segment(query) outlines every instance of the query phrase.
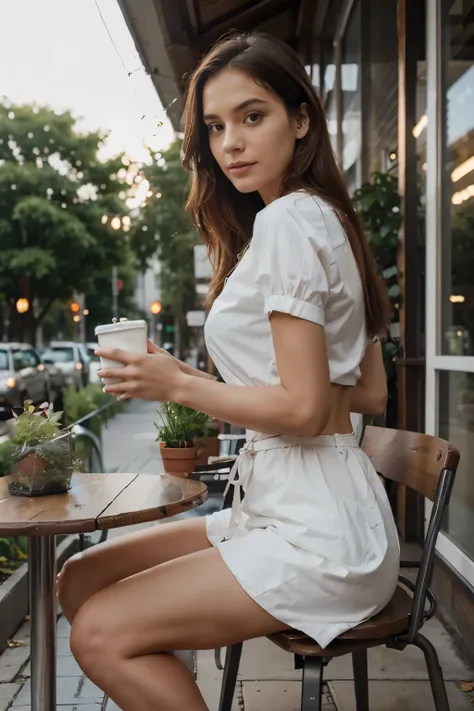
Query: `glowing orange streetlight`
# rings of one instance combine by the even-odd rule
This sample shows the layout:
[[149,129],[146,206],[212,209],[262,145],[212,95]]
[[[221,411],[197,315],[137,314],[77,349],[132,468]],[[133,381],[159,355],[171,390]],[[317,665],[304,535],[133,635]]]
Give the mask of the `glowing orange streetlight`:
[[162,305],[159,301],[155,301],[151,303],[150,308],[150,312],[155,315],[158,315],[162,310]]
[[16,302],[16,308],[18,313],[21,314],[28,312],[30,305],[28,299],[24,298],[19,298]]

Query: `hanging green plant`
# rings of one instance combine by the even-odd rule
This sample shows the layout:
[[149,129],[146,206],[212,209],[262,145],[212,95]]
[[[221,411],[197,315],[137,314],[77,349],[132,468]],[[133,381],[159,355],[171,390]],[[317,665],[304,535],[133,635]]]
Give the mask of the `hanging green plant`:
[[398,178],[390,173],[374,172],[371,181],[363,184],[353,195],[353,201],[363,223],[364,228],[371,246],[374,257],[381,274],[387,285],[388,293],[393,309],[392,322],[398,322],[401,296],[399,281],[399,272],[397,264],[397,258],[399,239],[399,231],[402,223],[401,206],[401,201],[398,190]]

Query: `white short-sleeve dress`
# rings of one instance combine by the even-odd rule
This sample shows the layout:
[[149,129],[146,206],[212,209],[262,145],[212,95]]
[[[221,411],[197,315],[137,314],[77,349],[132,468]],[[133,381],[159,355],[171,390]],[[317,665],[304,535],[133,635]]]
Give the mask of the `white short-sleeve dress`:
[[[396,586],[399,564],[399,546],[397,532],[385,491],[375,471],[353,434],[322,435],[315,437],[298,437],[247,432],[247,442],[230,477],[234,490],[234,506],[206,517],[207,536],[242,587],[257,603],[276,618],[314,638],[323,648],[340,634],[380,611],[389,601]],[[257,214],[252,241],[211,308],[205,327],[206,342],[211,357],[226,383],[247,387],[279,384],[279,380],[269,320],[271,311],[280,311],[321,325],[325,330],[331,382],[354,387],[360,375],[360,364],[367,346],[363,292],[358,269],[347,237],[334,211],[321,198],[297,191],[274,201]],[[246,494],[241,502],[241,488]]]

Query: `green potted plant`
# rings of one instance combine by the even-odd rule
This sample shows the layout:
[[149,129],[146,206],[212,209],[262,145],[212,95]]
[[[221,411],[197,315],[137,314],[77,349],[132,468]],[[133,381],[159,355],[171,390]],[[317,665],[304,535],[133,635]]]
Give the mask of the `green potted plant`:
[[3,467],[8,466],[8,490],[11,495],[36,496],[65,492],[69,489],[74,466],[71,432],[61,431],[60,423],[62,412],[53,413],[50,405],[45,403],[37,410],[30,401],[26,401],[23,413],[18,416],[14,413],[16,424],[14,435],[10,441],[4,444],[2,451]]
[[353,201],[361,219],[380,273],[386,284],[390,301],[392,305],[392,313],[390,327],[386,337],[381,341],[389,395],[386,416],[386,426],[397,426],[397,397],[396,364],[399,348],[399,316],[401,297],[400,276],[397,264],[397,256],[399,241],[399,232],[402,222],[401,201],[398,189],[398,178],[391,173],[373,172],[371,179],[354,192]]
[[162,402],[160,416],[163,424],[154,423],[159,432],[157,438],[160,443],[160,450],[163,461],[165,472],[172,475],[185,477],[195,470],[198,454],[198,449],[195,443],[197,423],[200,419],[196,410],[173,402]]

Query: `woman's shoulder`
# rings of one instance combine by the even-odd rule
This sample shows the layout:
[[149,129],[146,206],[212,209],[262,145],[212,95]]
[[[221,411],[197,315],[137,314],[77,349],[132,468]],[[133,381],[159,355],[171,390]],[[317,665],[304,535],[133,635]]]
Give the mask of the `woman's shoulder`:
[[281,216],[292,212],[297,213],[314,212],[317,214],[331,209],[329,203],[319,196],[302,190],[289,193],[278,198],[262,209],[257,216],[258,220],[263,222],[268,221],[272,221]]
[[258,213],[255,225],[255,234],[269,233],[275,236],[298,233],[311,241],[332,246],[345,240],[345,233],[340,222],[330,204],[319,196],[305,191],[296,191],[283,196],[272,202]]

